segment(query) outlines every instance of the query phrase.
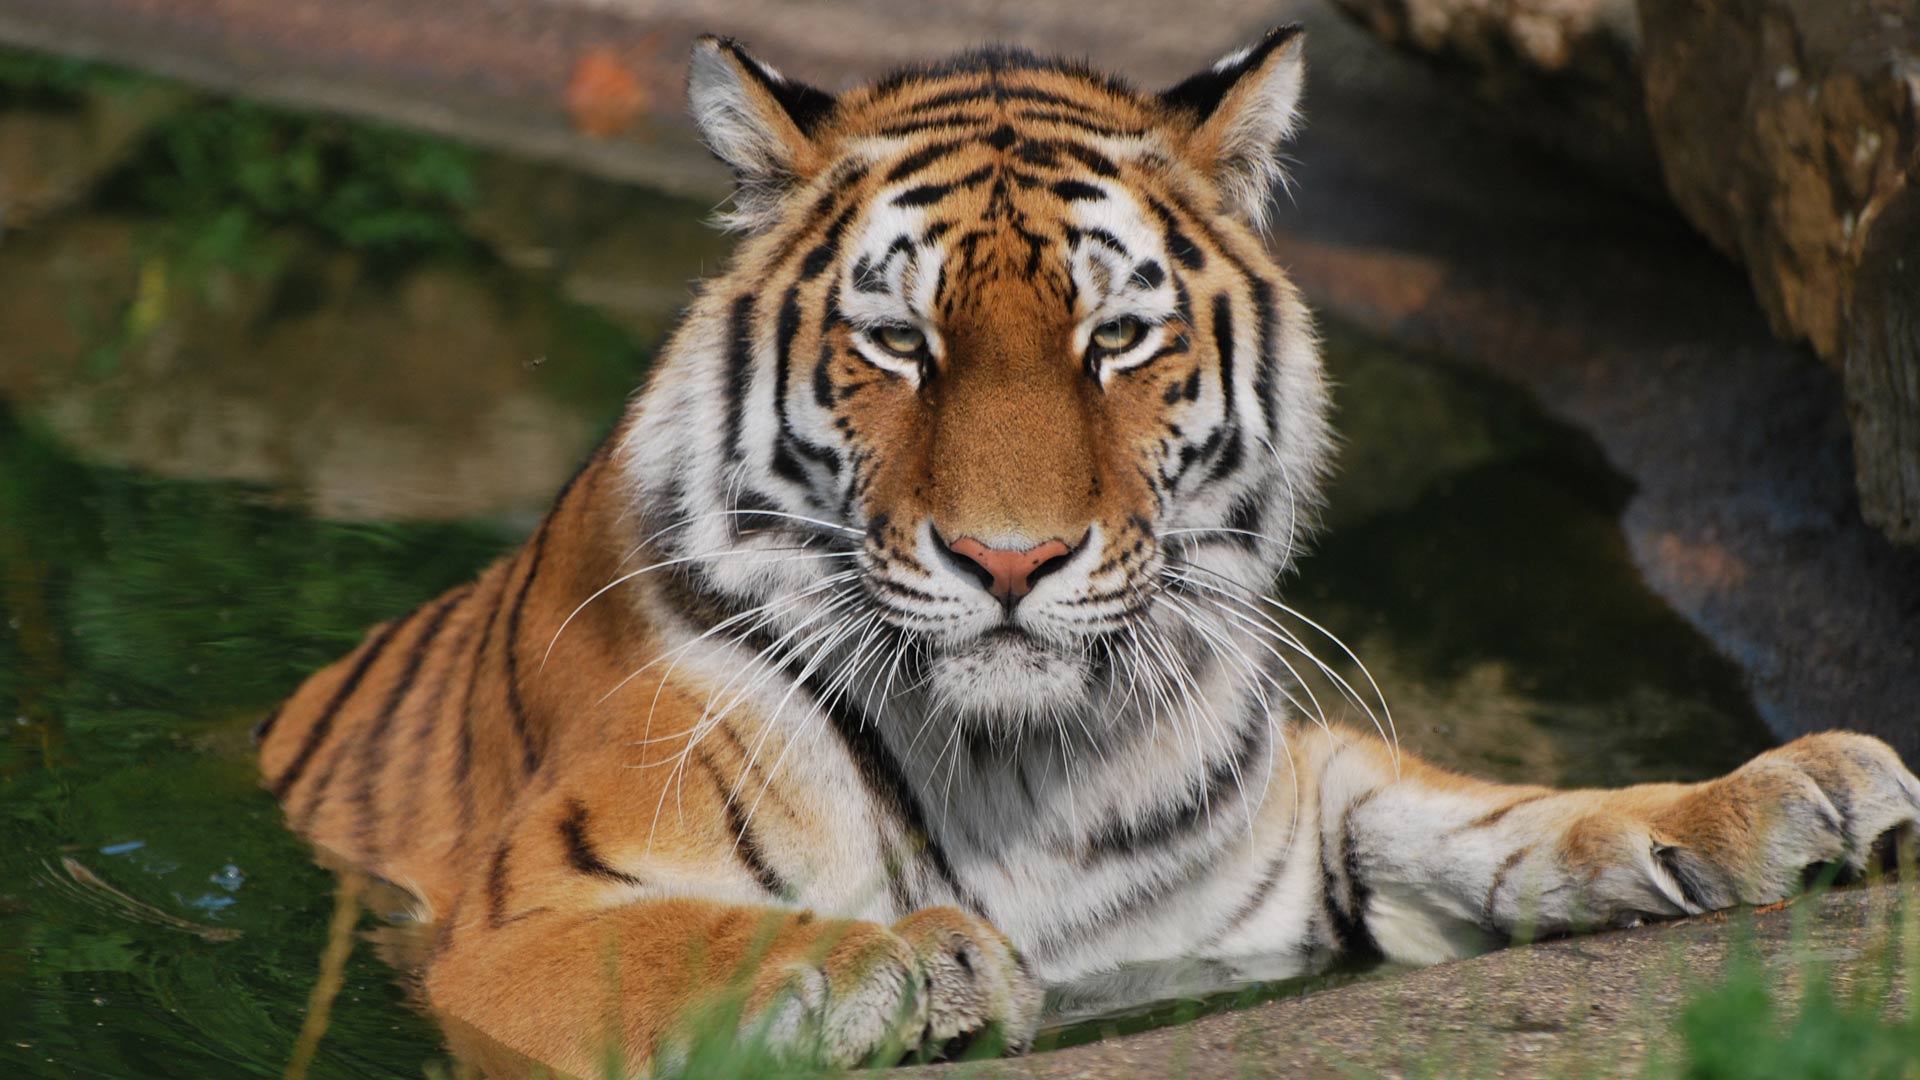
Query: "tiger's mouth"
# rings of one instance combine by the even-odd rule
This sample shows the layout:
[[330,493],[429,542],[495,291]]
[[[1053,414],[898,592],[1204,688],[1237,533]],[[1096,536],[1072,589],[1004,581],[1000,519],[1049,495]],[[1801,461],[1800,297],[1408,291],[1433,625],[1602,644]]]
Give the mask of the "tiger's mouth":
[[1082,652],[1053,643],[1009,621],[963,641],[953,642],[930,656],[926,683],[932,701],[959,720],[993,726],[1021,726],[1035,718],[1068,716],[1085,708],[1094,690],[1095,672],[1090,658]]

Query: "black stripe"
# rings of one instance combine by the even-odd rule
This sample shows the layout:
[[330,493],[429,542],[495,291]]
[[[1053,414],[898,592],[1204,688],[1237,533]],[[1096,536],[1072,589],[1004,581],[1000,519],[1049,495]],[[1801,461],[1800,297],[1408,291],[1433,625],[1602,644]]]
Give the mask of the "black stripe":
[[1123,258],[1129,260],[1133,259],[1133,254],[1130,250],[1116,235],[1101,227],[1092,227],[1085,230],[1083,235],[1109,249]]
[[296,811],[289,804],[288,813],[297,831],[307,831],[321,808],[327,801],[326,797],[339,770],[342,760],[348,757],[353,747],[350,741],[336,748],[328,758],[325,766],[306,787],[303,805]]
[[966,103],[987,100],[998,103],[1010,100],[1033,101],[1086,112],[1094,111],[1092,107],[1074,99],[1031,87],[1003,85],[997,78],[985,84],[951,90],[936,94],[904,107],[903,111],[909,114],[919,114]]
[[[812,386],[814,401],[819,408],[831,415],[835,404],[831,371],[831,363],[836,354],[833,340],[828,332],[835,327],[848,324],[838,302],[839,285],[836,281],[830,285],[825,301],[821,328],[821,338],[819,356],[813,371]],[[835,426],[844,432],[850,428],[845,416],[835,416]]]
[[1257,338],[1258,362],[1254,383],[1255,391],[1264,414],[1264,427],[1269,438],[1277,438],[1278,412],[1272,401],[1274,369],[1278,361],[1273,339],[1275,320],[1273,288],[1267,280],[1254,272],[1228,241],[1213,231],[1200,216],[1176,197],[1182,211],[1197,221],[1203,234],[1239,274],[1248,281],[1259,326]]
[[1209,483],[1222,480],[1240,468],[1244,454],[1243,439],[1235,409],[1236,399],[1235,346],[1230,297],[1224,292],[1215,297],[1212,307],[1213,326],[1223,398],[1223,426],[1226,433],[1220,453],[1208,475]]
[[503,648],[504,679],[506,684],[506,697],[513,731],[521,749],[523,769],[528,776],[539,769],[540,759],[519,687],[517,648],[524,605],[542,564],[550,517],[536,533],[532,545],[528,568],[509,612]]
[[709,755],[703,751],[698,754],[699,762],[707,773],[721,801],[728,829],[734,836],[733,852],[747,871],[766,892],[777,897],[790,898],[793,894],[790,887],[767,861],[736,799],[737,791],[726,784],[718,768]]
[[1226,922],[1207,939],[1206,945],[1210,946],[1223,940],[1241,926],[1255,913],[1271,894],[1288,862],[1290,851],[1283,851],[1270,861],[1252,890]]
[[1097,107],[1076,99],[1031,87],[1001,85],[996,82],[996,101],[1029,101],[1043,103],[1092,115],[1098,115]]
[[1105,199],[1105,192],[1097,186],[1078,180],[1067,179],[1054,182],[1052,192],[1058,197],[1069,202],[1082,201],[1099,201]]
[[504,840],[499,844],[490,860],[485,882],[488,925],[497,929],[506,923],[505,912],[508,888],[507,875],[507,863],[512,845],[511,840]]
[[1259,542],[1259,536],[1266,507],[1263,491],[1253,492],[1236,499],[1230,508],[1224,527],[1236,531],[1216,539],[1234,544],[1249,552],[1254,551]]
[[1195,880],[1213,872],[1216,863],[1203,853],[1200,857],[1186,859],[1160,873],[1128,880],[1123,890],[1086,909],[1078,910],[1066,921],[1044,929],[1031,950],[1034,955],[1048,959],[1056,958],[1083,942],[1111,932],[1116,914],[1138,919],[1186,891]]
[[273,709],[250,730],[250,738],[253,745],[258,748],[269,737],[284,709],[286,703],[282,702]]
[[557,826],[564,846],[569,866],[580,873],[634,886],[644,885],[642,879],[609,865],[600,857],[587,836],[588,809],[579,799],[568,799],[567,812]]
[[[819,357],[814,370],[812,382],[814,400],[821,409],[830,411],[833,407],[835,400],[831,375],[831,364],[836,354],[832,341],[823,337]],[[846,425],[844,418],[837,418],[837,424]]]
[[910,263],[914,258],[914,243],[911,237],[903,234],[894,238],[881,255],[877,266],[870,255],[862,255],[855,263],[849,276],[856,291],[873,294],[885,294],[888,289],[886,271],[896,254],[905,255]]
[[1041,123],[1054,123],[1072,127],[1101,137],[1116,138],[1140,137],[1146,133],[1144,129],[1132,128],[1118,128],[1093,122],[1081,117],[1057,110],[1036,110],[1028,109],[1018,111],[1013,115],[1017,119]]
[[[1495,870],[1484,898],[1479,923],[1480,927],[1496,939],[1510,939],[1511,935],[1501,927],[1496,917],[1498,894],[1510,874],[1532,851],[1531,844],[1511,851]],[[1658,848],[1654,854],[1658,858]]]
[[[828,187],[787,230],[776,253],[761,264],[771,270],[786,267],[799,247],[839,204],[842,197],[847,197],[851,203],[858,203],[860,196],[858,192],[850,190],[866,177],[869,168],[863,164],[854,166],[840,166],[845,174],[828,180]],[[755,283],[755,289],[764,287],[767,282],[763,279]]]
[[1117,176],[1119,172],[1118,167],[1111,159],[1088,147],[1070,140],[1063,140],[1059,144],[1062,149],[1098,175],[1109,178]]
[[920,135],[935,130],[959,127],[973,127],[984,128],[990,119],[988,114],[959,109],[954,111],[882,128],[873,133],[878,136]]
[[748,392],[752,361],[752,321],[754,310],[754,295],[748,292],[735,299],[730,309],[726,391],[725,444],[729,462],[738,463],[743,457],[741,442],[745,401]]
[[[446,651],[448,659],[440,667],[427,699],[418,710],[420,718],[412,739],[411,750],[411,768],[418,772],[426,769],[430,758],[429,742],[444,709],[449,685],[467,652],[474,628],[469,622]],[[397,832],[403,835],[411,835],[419,816],[419,803],[425,795],[425,785],[415,784],[408,786]]]
[[1204,776],[1197,779],[1180,802],[1157,807],[1142,818],[1111,821],[1096,831],[1086,843],[1085,855],[1092,860],[1130,854],[1138,849],[1162,847],[1200,825],[1235,785],[1243,785],[1245,776],[1266,740],[1267,717],[1254,705],[1231,752],[1210,764]]
[[1235,341],[1230,297],[1224,292],[1215,297],[1212,306],[1212,328],[1214,336],[1223,396],[1223,411],[1227,423],[1233,423],[1236,392],[1235,367]]
[[798,302],[799,286],[789,286],[784,295],[776,324],[774,406],[782,437],[788,437],[792,431],[787,415],[787,397],[792,347],[801,325],[801,313]]
[[1165,479],[1170,487],[1177,486],[1195,464],[1210,457],[1219,450],[1225,439],[1225,428],[1214,428],[1204,441],[1198,444],[1190,443],[1181,446],[1178,456],[1178,465],[1174,473]]
[[340,710],[357,689],[369,669],[389,645],[396,631],[412,617],[410,613],[380,628],[342,682],[308,732],[307,736],[294,760],[273,783],[270,789],[275,797],[283,799],[310,766],[314,756],[330,734]]
[[359,785],[354,797],[358,812],[357,832],[364,857],[375,851],[378,846],[369,839],[375,831],[374,792],[377,779],[387,765],[381,753],[398,711],[417,679],[429,651],[452,611],[470,593],[471,585],[463,585],[450,593],[432,610],[425,624],[409,648],[402,671],[390,689],[378,715],[363,737],[360,748],[361,768]]
[[799,281],[810,281],[824,271],[838,250],[840,240],[850,222],[862,205],[858,200],[849,203],[832,221],[820,242],[807,254],[802,263]]
[[773,449],[770,467],[773,474],[801,488],[811,490],[811,478],[795,455],[788,439],[783,437],[776,442]]
[[1353,814],[1379,793],[1376,789],[1362,795],[1349,804],[1343,814],[1334,846],[1331,850],[1323,844],[1321,852],[1324,900],[1331,917],[1334,942],[1337,951],[1361,957],[1378,957],[1383,954],[1365,919],[1365,911],[1370,898],[1370,890],[1361,878],[1357,854],[1352,841]]
[[1182,229],[1171,208],[1159,200],[1149,197],[1149,207],[1162,223],[1168,249],[1183,267],[1194,271],[1205,266],[1206,260],[1204,253]]
[[892,183],[906,179],[950,156],[960,149],[970,144],[970,140],[954,139],[935,143],[925,146],[902,159],[884,176],[884,183]]
[[1221,448],[1206,479],[1206,483],[1216,483],[1239,471],[1244,457],[1244,437],[1240,426],[1236,423],[1230,422],[1224,430],[1224,436],[1220,444]]
[[[867,294],[884,294],[888,292],[888,284],[870,256],[863,255],[855,262],[850,275],[854,291]],[[887,260],[883,257],[880,267],[884,268]]]
[[837,474],[841,468],[841,457],[836,449],[815,444],[804,438],[792,424],[788,406],[793,345],[801,324],[801,313],[798,301],[799,288],[797,284],[788,288],[783,298],[776,329],[774,404],[779,434],[774,450],[773,468],[776,473],[804,488],[810,486],[806,472],[792,456],[794,450],[824,465]]
[[480,672],[486,665],[486,655],[493,643],[493,625],[499,622],[499,607],[507,598],[507,582],[513,581],[513,563],[507,563],[499,572],[499,590],[493,594],[493,604],[486,614],[486,626],[480,627],[480,644],[474,647],[474,662],[467,676],[467,692],[461,701],[461,733],[453,749],[453,785],[461,796],[461,834],[465,834],[474,814],[474,800],[470,783],[474,761],[474,690],[480,689]]
[[[1057,167],[1059,163],[1057,144],[1050,140],[1022,140],[1013,150],[1013,154],[1016,159],[1032,165],[1049,168]],[[1003,133],[1010,138],[1013,134],[1013,129],[1009,126],[1004,125],[993,133],[995,138],[999,137]]]
[[1024,227],[1019,219],[1015,218],[1009,222],[1012,231],[1028,245],[1028,256],[1023,275],[1030,279],[1036,276],[1040,269],[1043,255],[1050,243],[1049,238]]
[[1547,798],[1556,793],[1544,791],[1518,798],[1491,811],[1453,830],[1454,833],[1475,829],[1488,828],[1498,824],[1513,810]]
[[904,107],[904,112],[909,115],[926,113],[956,105],[986,100],[993,94],[993,86],[981,85],[946,91],[927,97]]
[[471,822],[475,808],[470,782],[472,770],[474,745],[475,698],[500,612],[511,578],[512,562],[500,569],[500,587],[494,594],[481,635],[473,653],[473,660],[463,697],[454,764],[454,783],[460,797],[459,824],[463,835]]
[[780,529],[787,523],[780,513],[780,505],[770,497],[752,488],[743,488],[735,497],[731,509],[740,512],[728,515],[732,539],[738,540],[747,531]]
[[876,728],[868,724],[837,695],[826,694],[811,678],[801,679],[799,670],[789,669],[789,676],[805,685],[827,715],[831,725],[853,759],[869,794],[902,821],[909,836],[921,843],[922,852],[960,905],[977,915],[985,915],[981,905],[959,881],[945,849],[927,826],[925,813],[902,770]]
[[918,185],[896,195],[891,201],[894,206],[915,207],[930,205],[938,202],[954,191],[974,188],[991,176],[994,170],[991,166],[984,166],[953,181]]
[[1250,280],[1258,327],[1258,363],[1255,374],[1254,389],[1269,439],[1277,437],[1278,409],[1273,399],[1273,385],[1279,358],[1272,344],[1274,317],[1271,286],[1263,279],[1248,273],[1246,267],[1230,254],[1229,258]]
[[529,594],[543,565],[546,545],[550,529],[582,477],[610,450],[613,438],[609,435],[581,464],[556,495],[554,503],[533,538],[528,568],[509,612],[503,649],[506,696],[513,728],[521,747],[525,772],[530,775],[539,769],[542,754],[535,740],[520,686],[518,652],[524,608]]

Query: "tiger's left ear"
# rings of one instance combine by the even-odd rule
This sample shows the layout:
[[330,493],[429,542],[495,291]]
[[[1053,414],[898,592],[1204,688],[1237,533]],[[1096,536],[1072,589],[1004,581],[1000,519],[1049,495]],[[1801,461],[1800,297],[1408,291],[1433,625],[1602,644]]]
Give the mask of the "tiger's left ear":
[[733,170],[737,185],[734,210],[722,217],[729,226],[756,232],[779,219],[781,196],[819,171],[824,160],[812,138],[837,103],[832,95],[786,77],[753,56],[735,39],[706,35],[696,41],[690,62],[687,85],[688,103],[698,130],[711,151]]
[[1275,28],[1256,43],[1225,56],[1209,68],[1160,93],[1160,100],[1172,110],[1177,124],[1186,128],[1185,150],[1190,160],[1220,186],[1232,210],[1257,229],[1264,224],[1272,187],[1285,176],[1279,151],[1281,143],[1295,131],[1304,76],[1301,27],[1296,24]]

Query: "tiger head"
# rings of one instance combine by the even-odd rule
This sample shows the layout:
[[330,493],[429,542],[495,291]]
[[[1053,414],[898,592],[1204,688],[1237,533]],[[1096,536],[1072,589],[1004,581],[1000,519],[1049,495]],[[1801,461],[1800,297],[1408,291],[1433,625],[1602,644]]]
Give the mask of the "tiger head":
[[707,284],[640,398],[622,445],[650,543],[716,617],[788,669],[824,670],[868,703],[908,693],[961,721],[1000,727],[1154,707],[1136,682],[1237,651],[1236,627],[1266,618],[1256,599],[1288,564],[1317,498],[1330,444],[1326,391],[1308,312],[1257,237],[1304,78],[1297,28],[1283,28],[1160,94],[1147,94],[1077,64],[995,49],[911,69],[835,96],[788,79],[729,39],[705,38],[694,49],[688,95],[700,132],[738,181],[728,224],[746,234],[724,275]]

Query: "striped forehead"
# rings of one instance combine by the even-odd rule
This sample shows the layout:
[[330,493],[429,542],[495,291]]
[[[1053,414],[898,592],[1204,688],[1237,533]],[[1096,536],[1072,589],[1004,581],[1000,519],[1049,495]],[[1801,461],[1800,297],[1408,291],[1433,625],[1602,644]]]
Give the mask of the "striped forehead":
[[846,281],[849,312],[859,321],[866,308],[874,319],[899,317],[899,306],[929,318],[941,292],[967,289],[970,277],[1011,275],[1052,287],[1061,299],[1096,308],[1110,295],[1127,290],[1162,291],[1169,275],[1164,239],[1148,200],[1127,183],[1121,169],[1141,147],[1093,146],[1089,140],[1002,122],[910,143],[897,137],[873,140],[862,150],[877,180],[849,250]]

